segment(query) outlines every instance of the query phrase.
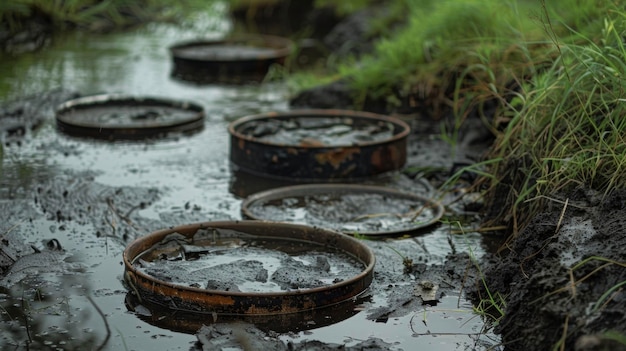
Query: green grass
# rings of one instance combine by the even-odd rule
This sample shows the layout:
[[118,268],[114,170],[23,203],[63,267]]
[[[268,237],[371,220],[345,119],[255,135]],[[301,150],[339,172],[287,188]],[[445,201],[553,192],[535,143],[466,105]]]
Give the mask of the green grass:
[[[390,98],[391,104],[395,94],[402,98],[413,95],[419,98],[438,100],[432,103],[444,104],[449,97],[444,96],[454,85],[457,74],[464,71],[468,80],[482,81],[490,78],[504,82],[509,81],[513,69],[523,70],[527,65],[527,53],[517,52],[516,45],[526,40],[526,29],[535,25],[529,17],[521,22],[517,7],[498,1],[458,0],[452,1],[412,0],[396,6],[396,10],[390,12],[408,14],[405,26],[392,36],[385,37],[377,43],[374,53],[356,61],[349,60],[341,64],[332,75],[337,79],[347,79],[355,92],[355,102],[357,106],[367,98],[375,99]],[[509,68],[501,70],[491,69],[497,76],[485,77],[486,72],[480,65],[497,65],[501,62],[509,63]],[[522,60],[515,68],[511,63],[515,60]]]
[[614,190],[626,188],[626,108],[626,50],[621,36],[626,30],[626,13],[615,8],[607,10],[603,20],[603,26],[599,33],[582,33],[573,31],[567,37],[567,41],[563,41],[553,32],[554,45],[558,48],[558,55],[550,67],[532,77],[521,86],[519,105],[504,130],[499,136],[491,157],[504,160],[492,166],[491,172],[495,175],[491,196],[502,198],[504,192],[509,200],[505,206],[506,212],[497,217],[511,217],[516,231],[522,229],[525,223],[555,194],[564,194],[576,187],[587,187],[606,195]]
[[200,8],[206,8],[207,1],[195,0],[187,0],[172,2],[165,0],[35,0],[13,0],[0,2],[0,22],[5,23],[9,30],[16,31],[22,28],[29,18],[36,16],[40,16],[48,20],[51,24],[53,29],[60,30],[75,28],[98,31],[113,30],[151,21],[173,21],[193,12]]
[[[483,191],[501,212],[492,214],[488,226],[506,225],[515,233],[522,229],[531,217],[555,193],[565,193],[575,187],[589,187],[606,194],[615,189],[626,187],[626,123],[624,105],[624,75],[626,71],[626,53],[621,37],[626,28],[623,10],[613,3],[590,0],[530,1],[466,0],[408,0],[402,6],[408,17],[405,27],[394,35],[380,40],[371,55],[334,64],[325,75],[295,76],[294,80],[310,87],[316,78],[325,81],[346,79],[354,91],[354,105],[357,109],[369,99],[386,100],[390,106],[405,100],[423,108],[435,118],[452,114],[456,120],[450,129],[443,129],[442,136],[453,144],[464,119],[471,113],[477,113],[497,137],[497,142],[489,158],[473,170],[483,173]],[[496,107],[487,112],[484,108],[488,103]]]

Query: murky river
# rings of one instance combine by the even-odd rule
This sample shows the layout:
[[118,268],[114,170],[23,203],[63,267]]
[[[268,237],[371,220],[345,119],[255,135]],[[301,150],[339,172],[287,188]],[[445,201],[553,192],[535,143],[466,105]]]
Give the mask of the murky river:
[[[78,33],[56,37],[50,47],[40,52],[1,60],[0,65],[0,99],[6,101],[32,94],[61,88],[83,94],[120,93],[191,100],[200,104],[206,109],[205,128],[199,133],[143,142],[108,142],[68,137],[58,132],[51,117],[24,142],[5,145],[0,166],[0,201],[13,209],[13,214],[1,216],[0,238],[17,231],[27,245],[39,248],[55,239],[65,250],[38,271],[36,262],[11,276],[14,281],[4,281],[0,299],[0,315],[6,326],[0,333],[0,349],[8,349],[20,344],[24,348],[30,338],[39,347],[47,346],[51,349],[97,349],[102,343],[105,350],[188,350],[197,339],[194,335],[147,323],[124,305],[127,291],[122,282],[122,252],[129,240],[156,228],[200,221],[241,219],[240,208],[243,195],[264,187],[262,180],[245,180],[233,173],[229,165],[227,124],[245,115],[288,109],[288,88],[280,82],[249,85],[193,85],[170,78],[172,64],[167,48],[181,40],[220,35],[232,28],[218,8],[216,14],[185,28],[163,25],[153,25],[131,32],[101,36]],[[414,304],[408,305],[412,310],[384,320],[368,318],[378,307],[385,306],[393,292],[407,292],[405,298],[411,299],[413,285],[420,277],[402,273],[402,262],[397,253],[427,264],[442,264],[453,245],[458,251],[472,248],[478,256],[483,250],[480,235],[449,236],[444,226],[418,237],[399,239],[386,242],[372,241],[380,271],[396,271],[397,279],[388,273],[375,278],[373,292],[360,313],[355,313],[336,323],[280,335],[283,341],[319,340],[324,342],[351,345],[371,337],[379,338],[396,349],[410,350],[423,348],[445,350],[481,349],[483,324],[468,302],[456,296],[445,296],[435,308]],[[69,209],[65,216],[87,216],[87,221],[60,221],[61,213],[51,217],[43,208],[63,208],[62,202],[70,202],[87,207],[93,199],[112,198],[117,200],[103,212]],[[146,205],[122,212],[142,218],[140,222],[124,223],[124,216],[113,216],[123,210],[125,189],[145,197]],[[36,194],[41,184],[50,184],[51,180],[65,188],[56,204],[49,199],[40,203]],[[399,188],[412,186],[424,192],[423,186],[400,181],[396,174],[372,182]],[[19,206],[31,206],[33,202],[42,215],[20,218]]]

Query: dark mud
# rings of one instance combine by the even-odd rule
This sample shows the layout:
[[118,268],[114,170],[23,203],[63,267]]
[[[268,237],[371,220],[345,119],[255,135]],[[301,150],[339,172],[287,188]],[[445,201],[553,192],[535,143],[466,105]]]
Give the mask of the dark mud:
[[365,122],[348,118],[326,118],[322,116],[318,118],[309,118],[305,117],[294,119],[252,121],[244,125],[238,132],[269,143],[298,146],[326,146],[357,145],[370,142],[380,142],[391,139],[395,134],[395,127],[392,123],[378,122]]
[[44,121],[54,118],[54,112],[57,106],[63,102],[79,96],[79,94],[75,92],[60,90],[56,90],[31,96],[27,96],[3,104],[0,108],[0,138],[6,143],[17,142],[28,134],[40,127]]
[[[625,350],[624,337],[626,330],[626,294],[623,287],[626,281],[626,192],[618,191],[606,197],[591,191],[578,190],[555,201],[531,222],[529,226],[509,245],[510,251],[499,258],[494,258],[485,270],[486,284],[492,292],[497,291],[506,296],[506,309],[497,331],[501,333],[507,350],[536,350],[561,347],[566,350]],[[481,296],[485,297],[486,290],[480,290]],[[615,341],[621,336],[622,343]]]
[[359,192],[339,194],[330,191],[325,194],[315,194],[299,196],[289,196],[271,201],[257,201],[250,204],[247,209],[254,218],[261,219],[299,223],[328,228],[352,234],[385,234],[410,232],[436,222],[439,218],[441,213],[435,208],[431,208],[427,202],[415,198],[394,196],[390,193],[382,194]]
[[359,342],[353,346],[347,346],[344,344],[331,344],[315,341],[290,342],[286,344],[275,334],[268,335],[251,324],[237,323],[239,324],[203,326],[196,335],[198,342],[190,349],[193,351],[238,349],[249,350],[288,351],[294,350],[309,351],[344,350],[351,351],[384,350],[393,348],[393,345],[376,338],[372,338],[365,341]]

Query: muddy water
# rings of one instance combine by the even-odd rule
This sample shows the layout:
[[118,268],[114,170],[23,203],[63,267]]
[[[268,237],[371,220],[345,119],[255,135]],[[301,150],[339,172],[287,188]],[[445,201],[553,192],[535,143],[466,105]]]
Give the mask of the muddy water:
[[215,290],[261,293],[300,290],[327,286],[357,276],[366,266],[345,253],[335,250],[330,250],[321,245],[309,243],[284,240],[250,240],[242,239],[219,243],[209,241],[183,245],[177,242],[168,242],[167,248],[159,244],[136,258],[133,263],[138,270],[160,280],[183,286]]
[[216,60],[236,60],[247,59],[251,57],[265,57],[270,56],[275,53],[275,49],[240,45],[230,45],[224,44],[220,45],[217,44],[208,46],[198,46],[191,48],[182,48],[178,50],[178,54],[182,57],[190,59],[207,60],[213,59]]
[[348,118],[325,118],[321,116],[317,118],[307,118],[279,120],[252,121],[246,124],[238,131],[242,134],[252,136],[259,140],[274,144],[300,146],[336,146],[361,144],[369,142],[378,142],[391,139],[394,135],[394,126],[390,123],[375,123],[356,125]]
[[[202,104],[207,111],[204,130],[198,134],[140,142],[107,142],[71,138],[58,132],[49,113],[41,127],[21,141],[3,143],[0,188],[1,237],[19,249],[20,263],[0,284],[0,315],[5,325],[0,335],[0,348],[5,349],[31,344],[31,348],[96,349],[102,345],[107,350],[189,350],[197,338],[186,332],[142,319],[141,310],[129,311],[125,304],[127,289],[122,283],[121,253],[130,240],[157,229],[196,221],[240,219],[241,194],[266,185],[260,179],[242,184],[229,167],[227,123],[244,115],[287,109],[287,88],[279,83],[246,86],[192,85],[170,78],[171,65],[167,47],[181,40],[197,38],[197,33],[215,36],[231,27],[219,14],[214,19],[183,29],[162,25],[127,33],[99,37],[74,34],[57,39],[51,47],[42,52],[0,61],[0,97],[5,101],[60,88],[84,94],[123,93],[191,100]],[[448,253],[471,250],[477,255],[484,251],[480,235],[448,235],[448,226],[441,226],[421,236],[368,242],[377,255],[376,280],[355,313],[343,315],[332,324],[311,323],[279,336],[282,341],[295,343],[317,340],[330,343],[352,345],[370,338],[380,338],[388,348],[408,350],[423,348],[444,350],[483,349],[498,342],[483,332],[484,324],[458,292],[445,294],[436,308],[424,306],[414,294],[414,285],[423,278],[445,280],[444,273],[429,275],[427,266],[446,264]],[[422,193],[424,188],[398,173],[369,182]],[[423,162],[425,150],[446,149],[432,138],[426,139],[411,153],[409,163]],[[426,157],[433,167],[445,165],[446,159],[437,154]],[[462,279],[465,262],[447,271]],[[404,272],[402,256],[414,261],[412,272]]]
[[429,223],[436,216],[436,211],[415,199],[399,198],[383,194],[359,194],[355,193],[339,194],[328,193],[324,194],[286,197],[282,199],[264,202],[260,201],[251,204],[248,209],[254,218],[283,221],[318,226],[348,233],[364,234],[369,233],[398,233],[407,232],[420,227],[422,223]]

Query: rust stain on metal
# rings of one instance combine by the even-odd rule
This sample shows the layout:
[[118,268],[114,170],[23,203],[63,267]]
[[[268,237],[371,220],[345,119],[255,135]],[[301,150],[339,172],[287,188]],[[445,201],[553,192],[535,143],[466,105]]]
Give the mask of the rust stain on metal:
[[355,147],[353,148],[346,148],[334,149],[330,151],[322,153],[316,154],[315,157],[316,161],[320,164],[329,164],[337,170],[341,164],[348,160],[352,160],[353,156],[360,153],[360,148]]
[[[194,311],[213,311],[219,313],[232,313],[254,315],[277,314],[286,314],[311,310],[346,300],[364,290],[371,282],[375,259],[371,250],[349,237],[326,231],[293,224],[264,224],[257,221],[244,221],[240,222],[207,222],[190,224],[157,231],[136,240],[127,247],[123,255],[125,270],[124,277],[131,291],[140,300],[144,298],[148,301],[161,298],[167,309]],[[327,242],[358,257],[363,256],[363,264],[367,266],[362,273],[339,285],[331,285],[322,291],[316,290],[300,290],[288,293],[270,294],[230,294],[226,292],[193,288],[173,284],[156,279],[136,270],[132,263],[145,249],[158,243],[168,235],[175,233],[191,238],[200,229],[231,229],[254,235],[304,240],[322,243]]]
[[238,144],[239,149],[243,150],[245,147],[245,140],[243,139],[239,139]]
[[375,150],[371,155],[371,164],[377,169],[385,169],[390,168],[390,165],[398,165],[402,163],[402,158],[398,149],[394,147],[386,147]]
[[300,146],[305,147],[322,147],[327,146],[326,144],[318,140],[313,138],[307,137],[308,138],[303,138],[300,142]]

